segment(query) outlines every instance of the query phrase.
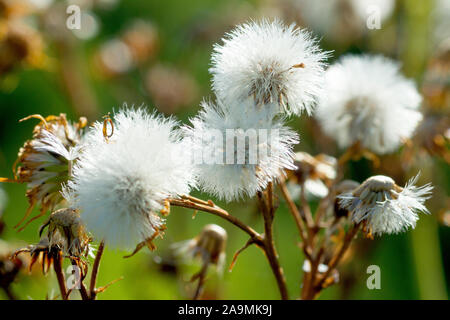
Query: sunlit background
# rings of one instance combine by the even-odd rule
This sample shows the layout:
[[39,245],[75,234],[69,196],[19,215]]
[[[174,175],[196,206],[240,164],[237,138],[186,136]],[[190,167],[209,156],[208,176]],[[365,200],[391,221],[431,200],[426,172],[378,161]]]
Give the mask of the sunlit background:
[[[375,170],[367,160],[349,163],[347,177],[362,181],[374,172],[390,175],[400,184],[421,169],[423,181],[431,181],[435,187],[433,198],[427,203],[432,215],[422,215],[415,230],[404,234],[387,236],[373,240],[359,238],[340,268],[340,283],[324,291],[322,299],[447,299],[450,282],[450,222],[449,199],[450,177],[448,147],[439,143],[437,128],[448,130],[450,103],[450,1],[384,0],[375,1],[325,0],[256,0],[252,1],[182,0],[149,1],[107,0],[54,1],[50,0],[0,0],[0,177],[12,177],[11,168],[23,143],[31,137],[36,120],[18,123],[19,119],[31,114],[46,115],[64,113],[73,121],[84,115],[91,121],[98,120],[107,113],[118,109],[125,103],[175,115],[185,123],[197,113],[202,98],[212,98],[211,77],[208,71],[213,44],[236,24],[263,17],[278,18],[308,28],[321,38],[321,48],[334,51],[332,61],[346,53],[381,53],[402,62],[402,72],[415,79],[425,99],[423,109],[429,123],[414,143],[418,156],[406,160],[402,151],[383,157],[381,167]],[[165,238],[156,240],[157,251],[143,250],[132,258],[124,259],[125,252],[108,250],[102,261],[98,284],[104,285],[123,276],[121,280],[99,295],[99,299],[171,299],[190,298],[193,286],[186,281],[199,267],[180,265],[169,249],[171,244],[193,237],[208,223],[216,223],[227,229],[228,235],[226,266],[230,264],[233,253],[247,241],[247,236],[239,229],[210,215],[199,213],[193,220],[191,211],[174,207],[167,221],[168,226]],[[205,299],[278,299],[279,295],[274,278],[262,253],[254,245],[242,254],[232,272],[225,271],[223,277],[211,273],[206,289]],[[2,217],[4,227],[0,234],[0,255],[39,241],[38,229],[43,220],[35,221],[20,233],[12,228],[22,217],[28,205],[25,195],[26,185],[2,184],[8,198]],[[291,296],[299,296],[303,254],[296,244],[298,240],[296,228],[282,199],[275,220],[275,237]],[[59,294],[54,273],[44,277],[37,266],[29,273],[23,269],[11,287],[18,299],[44,299]],[[323,152],[336,156],[340,153],[333,141],[322,134],[313,119],[305,116],[291,118],[288,124],[301,134],[301,142],[295,149],[315,154]],[[253,200],[233,204],[217,203],[259,230],[264,228]],[[81,29],[71,31],[66,26],[68,4],[77,4],[81,9]],[[381,290],[370,290],[366,287],[367,269],[371,264],[381,267]],[[381,30],[367,28],[368,4],[377,4],[381,17]],[[0,299],[6,299],[4,292],[0,290]]]

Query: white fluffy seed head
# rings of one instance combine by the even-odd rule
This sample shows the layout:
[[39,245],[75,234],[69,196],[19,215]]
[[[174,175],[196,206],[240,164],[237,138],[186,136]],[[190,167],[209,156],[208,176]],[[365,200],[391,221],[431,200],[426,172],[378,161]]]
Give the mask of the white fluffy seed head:
[[346,148],[358,141],[366,148],[378,154],[382,154],[394,151],[402,143],[403,139],[410,138],[423,116],[418,110],[422,99],[413,81],[406,79],[399,71],[399,65],[393,61],[382,56],[364,56],[346,56],[327,70],[325,92],[318,106],[316,114],[323,130],[330,136],[336,139],[340,147]]
[[338,196],[340,206],[350,211],[352,219],[356,224],[365,221],[368,228],[374,235],[389,234],[405,231],[409,228],[414,228],[418,219],[418,212],[430,213],[424,205],[424,203],[430,196],[432,188],[430,184],[419,187],[414,186],[418,179],[418,175],[408,182],[404,188],[398,187],[390,177],[382,176],[374,176],[369,178],[353,191]]
[[106,141],[102,134],[103,125],[97,122],[87,134],[81,156],[74,169],[73,180],[69,185],[76,197],[76,204],[80,209],[82,218],[88,229],[99,239],[104,239],[109,245],[128,249],[149,238],[164,229],[164,221],[157,213],[164,207],[164,199],[182,194],[188,194],[194,181],[194,172],[190,162],[185,160],[190,157],[179,132],[175,128],[177,122],[172,119],[148,113],[142,109],[136,110],[122,110],[114,116],[114,134]]
[[223,41],[223,45],[216,44],[212,56],[212,66],[210,70],[213,76],[213,88],[218,98],[228,104],[251,97],[259,104],[278,103],[280,110],[289,115],[294,114],[298,115],[304,111],[310,114],[320,93],[323,82],[323,73],[326,65],[325,61],[329,54],[320,50],[317,42],[310,33],[293,25],[287,26],[277,20],[271,21],[263,20],[259,22],[250,22],[239,26],[226,35]]
[[230,108],[226,108],[219,103],[217,106],[209,102],[203,102],[203,109],[196,118],[191,119],[192,127],[185,127],[186,136],[190,141],[193,152],[197,157],[193,162],[197,164],[199,184],[202,190],[226,201],[237,200],[245,196],[254,196],[257,192],[266,188],[268,182],[275,180],[283,174],[283,169],[294,169],[292,148],[299,141],[296,133],[284,126],[282,121],[274,119],[270,106],[263,106],[262,110],[257,110],[253,104],[249,106],[244,103],[238,103]]

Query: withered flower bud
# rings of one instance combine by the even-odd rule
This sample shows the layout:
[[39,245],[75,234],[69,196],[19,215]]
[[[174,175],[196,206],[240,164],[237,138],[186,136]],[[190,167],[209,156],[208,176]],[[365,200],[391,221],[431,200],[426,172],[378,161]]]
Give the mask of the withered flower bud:
[[40,227],[40,236],[47,225],[48,227],[47,239],[48,238],[51,246],[55,244],[62,244],[63,251],[69,255],[75,257],[79,257],[89,248],[88,245],[91,239],[87,236],[84,225],[77,210],[70,208],[63,208],[52,213],[47,221]]
[[227,238],[227,234],[225,230],[221,227],[214,224],[210,224],[205,226],[199,235],[195,238],[196,242],[193,254],[195,256],[199,256],[206,262],[217,265],[219,266],[223,261],[225,253],[226,244]]
[[10,287],[10,284],[14,282],[18,274],[24,265],[24,261],[16,257],[10,258],[11,251],[10,246],[4,241],[0,240],[0,288],[3,289],[10,299],[15,299]]
[[61,239],[57,242],[55,237],[54,242],[51,246],[49,239],[46,237],[42,237],[38,244],[32,245],[27,246],[29,247],[19,249],[12,255],[12,259],[17,258],[19,254],[24,253],[29,253],[31,257],[31,260],[29,264],[29,269],[30,271],[37,260],[41,265],[43,274],[47,274],[55,259],[60,259],[62,253],[61,249],[63,245]]
[[210,224],[205,226],[198,236],[192,239],[174,245],[174,247],[178,255],[181,255],[185,257],[200,258],[204,266],[211,264],[216,265],[218,270],[222,270],[225,257],[225,252],[227,237],[227,232],[221,227],[215,224]]

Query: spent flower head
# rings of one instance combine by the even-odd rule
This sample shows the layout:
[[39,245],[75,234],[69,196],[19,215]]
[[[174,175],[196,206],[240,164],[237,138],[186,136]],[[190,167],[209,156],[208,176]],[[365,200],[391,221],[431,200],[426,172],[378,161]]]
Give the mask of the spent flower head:
[[[65,114],[61,114],[58,116],[49,116],[45,118],[39,115],[33,115],[23,119],[21,121],[33,118],[41,120],[35,127],[33,131],[33,138],[25,142],[24,146],[20,150],[15,164],[19,164],[16,171],[14,167],[14,173],[15,179],[11,182],[27,183],[27,190],[26,194],[30,205],[24,217],[18,224],[19,225],[27,218],[35,206],[40,204],[40,214],[27,222],[27,224],[36,218],[44,214],[49,210],[53,210],[63,199],[61,194],[62,184],[68,181],[73,161],[78,157],[78,147],[82,137],[83,129],[88,121],[84,118],[80,118],[79,122],[74,124],[67,121]],[[8,179],[0,178],[0,181],[12,181]]]
[[221,226],[214,224],[207,224],[195,238],[172,245],[176,254],[184,258],[200,258],[203,265],[216,265],[218,270],[222,272],[225,259],[225,253],[227,238],[227,232]]
[[53,264],[55,259],[61,259],[62,255],[63,240],[60,238],[58,242],[56,237],[51,245],[50,240],[45,236],[40,239],[39,243],[27,246],[27,247],[16,250],[12,256],[13,259],[17,258],[18,255],[22,253],[29,253],[31,257],[31,260],[29,264],[29,268],[30,272],[33,266],[37,261],[41,266],[43,274],[47,274]]
[[424,206],[424,202],[430,197],[432,187],[429,183],[421,187],[415,187],[419,175],[410,180],[405,187],[399,187],[391,177],[380,176],[373,176],[364,181],[360,186],[351,192],[342,194],[338,196],[340,206],[350,211],[353,222],[358,223],[364,222],[367,233],[376,235],[398,233],[406,230],[409,228],[414,228],[418,219],[418,212],[429,213],[428,209]]
[[41,235],[45,227],[48,227],[47,238],[51,246],[58,244],[60,245],[63,252],[73,257],[80,257],[84,252],[87,257],[89,250],[89,245],[90,239],[87,234],[83,223],[77,210],[70,208],[63,208],[65,209],[60,209],[53,212],[44,224],[40,228],[40,235]]

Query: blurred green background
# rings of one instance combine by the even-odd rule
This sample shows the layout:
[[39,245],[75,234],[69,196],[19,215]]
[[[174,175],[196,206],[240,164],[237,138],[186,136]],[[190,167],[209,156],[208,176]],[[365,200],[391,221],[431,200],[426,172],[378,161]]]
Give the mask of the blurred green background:
[[[440,1],[393,1],[393,9],[382,21],[381,30],[368,30],[364,20],[359,21],[350,9],[323,9],[316,19],[308,10],[306,1],[283,0],[223,1],[210,0],[94,1],[70,1],[80,5],[83,13],[82,30],[74,35],[65,26],[67,1],[54,1],[48,5],[21,17],[42,39],[42,56],[29,63],[22,63],[0,74],[0,177],[12,177],[11,168],[23,143],[30,138],[36,121],[31,120],[19,124],[18,120],[30,114],[48,115],[66,113],[69,119],[76,120],[84,114],[92,121],[124,104],[139,106],[143,104],[167,114],[174,114],[184,122],[198,111],[200,99],[212,97],[209,70],[212,45],[236,24],[261,17],[276,17],[305,26],[321,37],[321,48],[334,51],[332,61],[346,53],[381,53],[401,61],[405,75],[415,78],[419,86],[423,83],[429,60],[450,31],[441,25],[450,17],[449,9],[436,9]],[[382,237],[374,240],[358,239],[351,258],[340,269],[342,282],[324,291],[320,299],[447,299],[450,282],[450,229],[441,220],[442,215],[448,214],[450,175],[448,163],[438,157],[429,158],[403,171],[395,166],[396,160],[384,159],[388,171],[401,183],[422,169],[422,181],[431,181],[436,187],[434,198],[427,203],[433,215],[422,215],[415,230],[399,235]],[[120,277],[125,277],[99,295],[99,299],[177,299],[190,297],[192,288],[186,281],[195,269],[178,266],[168,248],[172,243],[194,237],[207,223],[217,223],[226,229],[228,234],[226,270],[234,252],[247,241],[246,235],[226,222],[202,212],[192,219],[190,210],[172,208],[165,237],[156,241],[157,251],[143,250],[132,258],[123,259],[124,252],[107,250],[102,262],[98,284],[103,285]],[[226,299],[278,299],[279,295],[274,278],[263,254],[254,246],[243,252],[232,272],[225,271],[222,279],[212,275],[206,291],[206,297]],[[275,222],[275,239],[292,298],[299,296],[303,259],[301,251],[296,244],[298,237],[295,225],[284,203],[281,199]],[[6,226],[0,237],[13,249],[39,241],[37,230],[43,220],[36,221],[19,234],[12,228],[26,212],[25,184],[2,184],[10,199],[2,215]],[[36,270],[31,275],[23,271],[11,288],[19,299],[41,299],[59,293],[54,273],[44,277]],[[305,117],[290,119],[289,125],[297,129],[303,139],[295,150],[315,153],[324,152],[337,156],[339,152],[332,141],[318,135],[315,121]],[[253,199],[230,204],[217,203],[259,231],[264,229]],[[347,177],[362,181],[374,172],[369,162],[363,160],[349,164]],[[370,290],[366,288],[367,267],[374,264],[381,266],[381,290]],[[0,300],[7,297],[0,290]],[[208,195],[195,194],[204,199]]]

